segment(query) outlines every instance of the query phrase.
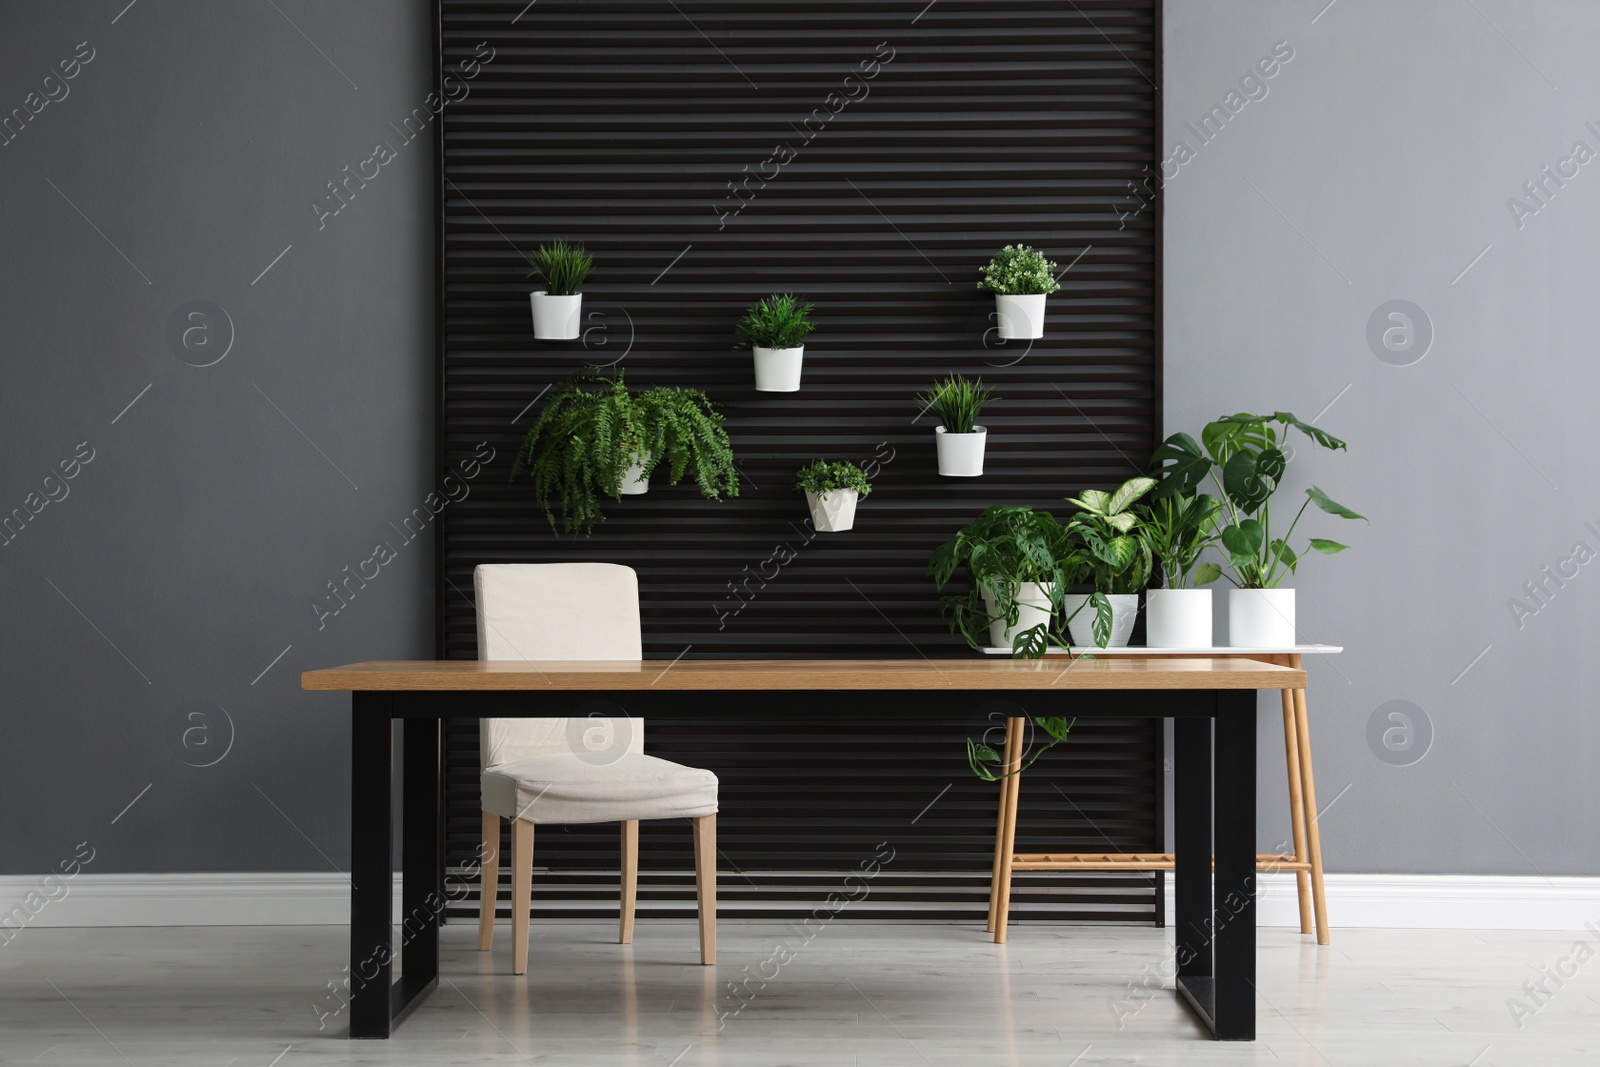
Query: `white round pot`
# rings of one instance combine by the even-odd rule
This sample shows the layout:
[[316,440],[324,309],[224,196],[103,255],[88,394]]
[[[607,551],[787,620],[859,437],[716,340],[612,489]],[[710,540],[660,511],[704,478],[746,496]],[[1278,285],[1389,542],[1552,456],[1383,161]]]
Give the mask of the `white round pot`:
[[644,457],[634,456],[632,464],[624,473],[619,489],[620,495],[642,495],[648,492],[649,486],[648,479],[645,473],[645,466],[649,461],[650,457],[648,453]]
[[805,494],[815,529],[819,532],[844,532],[852,529],[859,493],[853,489],[837,489],[820,496],[807,490]]
[[1229,591],[1229,646],[1259,648],[1290,648],[1297,644],[1295,617],[1295,589],[1234,589]]
[[[1063,609],[1068,619],[1069,634],[1074,645],[1092,647],[1096,645],[1093,633],[1095,610],[1089,602],[1089,595],[1077,595],[1064,598]],[[1106,647],[1122,647],[1127,646],[1138,611],[1138,594],[1110,594],[1107,598],[1111,605],[1113,617],[1112,630]]]
[[535,338],[543,340],[573,340],[579,338],[582,294],[562,295],[552,295],[544,291],[530,293]]
[[976,426],[971,433],[951,433],[942,424],[935,428],[939,475],[954,477],[974,477],[982,475],[987,432],[986,427]]
[[799,392],[804,345],[791,348],[775,349],[753,346],[756,383],[755,390],[766,392]]
[[[1054,619],[1048,589],[1040,583],[1021,583],[1017,592],[1018,617],[1017,626],[1008,628],[1003,620],[991,622],[989,628],[991,647],[1011,649],[1016,634],[1024,632],[1043,623],[1048,628]],[[987,613],[991,616],[997,614],[994,601],[988,590],[984,589],[982,593]]]
[[998,336],[1002,339],[1035,339],[1043,337],[1046,294],[1007,295],[996,293],[995,298],[999,329]]
[[1208,589],[1149,589],[1146,594],[1147,646],[1153,648],[1191,649],[1213,647],[1212,591]]

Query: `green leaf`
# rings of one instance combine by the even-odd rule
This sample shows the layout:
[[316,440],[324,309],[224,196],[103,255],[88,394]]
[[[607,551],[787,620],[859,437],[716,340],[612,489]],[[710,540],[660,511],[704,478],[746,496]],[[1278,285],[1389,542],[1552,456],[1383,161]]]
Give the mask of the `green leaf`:
[[1194,582],[1198,585],[1205,585],[1217,580],[1222,574],[1222,569],[1220,565],[1210,561],[1197,565],[1193,573]]
[[1072,725],[1075,720],[1070,721],[1063,717],[1035,717],[1034,722],[1050,736],[1058,742],[1065,741]]
[[1247,519],[1238,524],[1227,527],[1220,533],[1223,543],[1232,556],[1255,560],[1260,558],[1264,533],[1260,523],[1253,519]]
[[1331,555],[1346,550],[1348,546],[1334,541],[1320,538],[1310,538],[1310,547],[1318,552]]
[[1102,649],[1108,646],[1112,630],[1114,618],[1113,611],[1108,598],[1104,593],[1097,592],[1092,594],[1090,602],[1095,609],[1096,614],[1091,626],[1092,635],[1096,645]]
[[[1153,492],[1154,497],[1161,498],[1192,493],[1211,469],[1211,461],[1192,437],[1184,432],[1170,435],[1152,454],[1150,462],[1160,480]],[[1172,466],[1162,466],[1170,462]]]
[[1284,539],[1275,539],[1270,546],[1271,550],[1275,557],[1287,565],[1291,572],[1295,572],[1299,558]]
[[1290,413],[1286,412],[1276,412],[1274,417],[1279,423],[1293,426],[1310,437],[1323,447],[1336,450],[1341,449],[1347,450],[1347,446],[1344,441],[1311,424],[1303,422]]
[[1313,502],[1323,511],[1344,518],[1368,521],[1365,516],[1359,514],[1329,498],[1320,488],[1312,485],[1306,492]]
[[1135,513],[1123,511],[1105,517],[1107,524],[1121,533],[1126,533],[1138,523],[1138,519]]
[[1137,477],[1128,480],[1111,495],[1107,507],[1106,514],[1113,515],[1124,512],[1127,508],[1155,486],[1155,479],[1148,477]]
[[1096,490],[1084,490],[1077,499],[1069,499],[1068,502],[1076,505],[1099,516],[1107,515],[1110,510],[1108,505],[1112,495],[1105,492]]
[[1240,450],[1231,456],[1223,467],[1223,489],[1233,503],[1247,514],[1252,514],[1269,499],[1276,488],[1276,479],[1266,475],[1259,467],[1259,454],[1248,450]]
[[1041,623],[1013,635],[1012,658],[1025,659],[1039,659],[1044,655],[1048,647],[1048,641],[1045,625]]

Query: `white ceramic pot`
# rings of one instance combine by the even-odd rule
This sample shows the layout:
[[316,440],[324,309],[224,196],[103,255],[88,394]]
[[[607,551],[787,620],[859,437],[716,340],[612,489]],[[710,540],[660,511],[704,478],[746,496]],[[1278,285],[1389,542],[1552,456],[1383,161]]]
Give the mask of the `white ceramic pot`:
[[[1089,603],[1089,595],[1069,596],[1064,599],[1063,609],[1068,619],[1069,634],[1074,645],[1091,647],[1096,645],[1093,634],[1094,608]],[[1138,611],[1138,594],[1112,594],[1108,596],[1113,615],[1112,630],[1106,648],[1127,646]]]
[[[1016,627],[1008,628],[1003,620],[991,622],[989,629],[991,647],[1011,649],[1015,635],[1042,624],[1049,627],[1053,620],[1050,596],[1046,587],[1038,583],[1021,583],[1017,594],[1018,610],[1018,621]],[[996,614],[995,603],[986,588],[983,593],[986,610],[990,615]]]
[[530,293],[535,338],[543,340],[574,340],[580,337],[580,318],[582,294],[562,295],[552,295],[544,291]]
[[757,392],[799,392],[804,346],[780,349],[774,349],[753,346]]
[[1035,339],[1043,337],[1046,294],[1005,295],[996,293],[995,297],[1000,339]]
[[649,461],[650,457],[648,453],[644,457],[634,456],[632,464],[624,473],[619,489],[620,495],[641,495],[647,493],[649,486],[648,479],[645,473],[645,466]]
[[821,496],[809,491],[805,493],[815,529],[819,532],[844,532],[852,529],[859,493],[853,489],[836,489]]
[[955,477],[974,477],[982,475],[987,432],[986,427],[976,426],[971,433],[951,433],[942,424],[935,428],[939,475]]
[[1295,590],[1291,589],[1234,589],[1229,591],[1229,646],[1259,648],[1290,648],[1297,644],[1295,617]]
[[1212,591],[1208,589],[1149,589],[1146,596],[1147,647],[1156,648],[1191,649],[1213,647]]

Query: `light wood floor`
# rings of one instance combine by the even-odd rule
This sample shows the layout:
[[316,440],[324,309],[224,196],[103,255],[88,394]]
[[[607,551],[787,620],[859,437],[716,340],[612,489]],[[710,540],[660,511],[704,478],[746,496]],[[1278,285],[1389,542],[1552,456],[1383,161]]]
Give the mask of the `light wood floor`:
[[[835,922],[810,936],[778,923],[723,921],[718,966],[700,967],[693,923],[640,921],[632,947],[615,945],[615,922],[536,924],[527,979],[508,975],[509,930],[500,930],[493,958],[476,953],[473,925],[446,928],[441,989],[387,1043],[347,1041],[342,1014],[319,1021],[319,1012],[339,1007],[326,985],[339,977],[348,938],[345,928],[29,929],[0,948],[0,1064],[289,1067],[298,1064],[478,1065],[482,1064],[731,1065],[1046,1065],[1417,1065],[1562,1067],[1600,1064],[1600,957],[1586,963],[1517,1028],[1506,1002],[1570,952],[1577,935],[1543,933],[1337,930],[1334,946],[1321,949],[1288,929],[1261,929],[1259,1040],[1252,1045],[1210,1043],[1167,988],[1142,989],[1144,967],[1158,974],[1171,951],[1168,930],[1016,924],[1009,945],[991,945],[981,927]],[[745,1003],[727,987],[759,973],[771,980],[751,979]]]

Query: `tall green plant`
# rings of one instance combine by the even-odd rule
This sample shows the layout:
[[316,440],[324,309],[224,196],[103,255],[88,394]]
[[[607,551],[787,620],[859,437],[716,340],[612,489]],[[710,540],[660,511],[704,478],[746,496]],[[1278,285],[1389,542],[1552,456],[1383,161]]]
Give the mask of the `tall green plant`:
[[644,477],[664,466],[673,485],[690,475],[703,496],[712,500],[739,495],[732,449],[721,417],[701,390],[657,387],[638,394],[629,393],[621,372],[606,377],[588,369],[566,380],[542,409],[526,436],[511,468],[511,480],[526,471],[533,482],[535,499],[543,509],[553,530],[558,529],[554,505],[559,501],[561,516],[559,532],[591,534],[595,524],[604,519],[600,496],[620,499],[623,478],[637,461],[643,464]]
[[1347,549],[1347,545],[1321,538],[1310,538],[1307,547],[1298,552],[1289,544],[1296,527],[1310,504],[1333,516],[1366,521],[1365,517],[1334,501],[1314,484],[1305,491],[1307,497],[1282,536],[1273,536],[1270,506],[1289,462],[1281,446],[1291,427],[1328,450],[1347,450],[1347,443],[1285,411],[1259,415],[1244,413],[1223,417],[1204,426],[1199,444],[1185,432],[1172,435],[1152,454],[1152,465],[1161,480],[1154,493],[1159,498],[1193,495],[1208,477],[1221,494],[1220,538],[1232,572],[1229,579],[1242,588],[1275,588],[1295,571],[1308,550],[1331,555]]
[[916,398],[924,411],[932,410],[948,432],[964,434],[973,432],[984,406],[993,399],[992,390],[979,379],[971,380],[956,374],[936,383],[930,391]]
[[1191,579],[1197,585],[1209,584],[1221,576],[1221,566],[1214,562],[1197,562],[1201,553],[1216,541],[1215,528],[1221,504],[1208,494],[1165,496],[1140,507],[1141,523],[1136,532],[1158,564],[1165,587],[1173,589],[1187,588]]
[[808,317],[814,306],[809,303],[801,304],[796,296],[789,294],[773,294],[750,306],[736,329],[743,339],[754,346],[775,349],[797,348],[815,327]]
[[548,246],[541,245],[531,260],[534,269],[528,276],[544,278],[549,295],[576,295],[582,291],[582,285],[593,268],[593,260],[581,244],[574,245],[564,241],[558,241]]

